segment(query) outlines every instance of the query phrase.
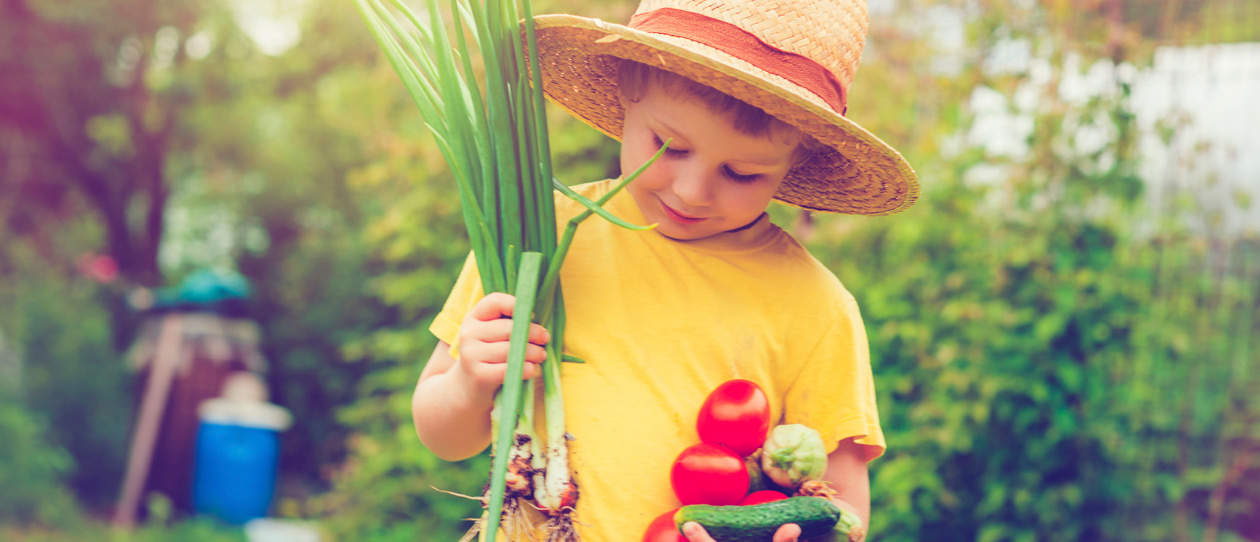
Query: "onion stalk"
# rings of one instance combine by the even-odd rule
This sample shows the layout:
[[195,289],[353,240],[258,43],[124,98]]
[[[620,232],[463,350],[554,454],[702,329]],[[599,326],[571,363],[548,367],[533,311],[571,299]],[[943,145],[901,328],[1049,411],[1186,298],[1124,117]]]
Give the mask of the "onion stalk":
[[[486,504],[486,540],[495,540],[505,509],[516,509],[523,482],[533,486],[534,501],[551,516],[548,527],[565,539],[576,538],[569,516],[578,496],[568,464],[567,441],[559,364],[566,358],[563,353],[564,307],[558,274],[578,224],[594,213],[634,231],[653,227],[632,225],[608,213],[602,206],[665,151],[668,142],[649,161],[596,202],[576,194],[553,176],[532,8],[529,0],[449,0],[453,31],[449,33],[437,0],[425,0],[426,17],[421,17],[400,0],[354,0],[371,33],[421,113],[458,186],[465,224],[485,293],[515,291],[516,300],[505,381],[496,398],[491,421],[493,462]],[[521,381],[530,318],[552,332],[542,371],[546,446],[534,431],[533,384]],[[587,209],[568,222],[562,239],[558,239],[553,190],[576,200]],[[515,466],[513,495],[505,495],[509,463]],[[479,55],[484,71],[475,70],[473,55]]]

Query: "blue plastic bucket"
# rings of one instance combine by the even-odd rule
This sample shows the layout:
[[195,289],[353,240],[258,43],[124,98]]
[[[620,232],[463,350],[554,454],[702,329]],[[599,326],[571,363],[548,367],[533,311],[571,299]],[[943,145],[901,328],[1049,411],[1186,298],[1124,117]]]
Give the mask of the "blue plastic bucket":
[[249,520],[266,516],[272,500],[276,479],[279,454],[279,431],[288,425],[288,413],[276,406],[263,403],[243,404],[217,399],[204,403],[197,439],[193,491],[193,506],[197,513],[213,516],[231,524],[243,524]]

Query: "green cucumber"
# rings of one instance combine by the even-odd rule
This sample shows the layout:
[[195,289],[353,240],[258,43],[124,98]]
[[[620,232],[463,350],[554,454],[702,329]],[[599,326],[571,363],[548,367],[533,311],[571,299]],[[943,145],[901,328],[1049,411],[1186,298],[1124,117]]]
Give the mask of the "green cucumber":
[[771,542],[773,535],[780,526],[789,523],[796,523],[802,530],[801,539],[806,540],[831,532],[842,517],[842,511],[828,499],[809,496],[801,496],[757,505],[735,506],[688,505],[680,508],[674,517],[675,526],[680,530],[685,523],[693,521],[703,526],[711,537],[718,542]]

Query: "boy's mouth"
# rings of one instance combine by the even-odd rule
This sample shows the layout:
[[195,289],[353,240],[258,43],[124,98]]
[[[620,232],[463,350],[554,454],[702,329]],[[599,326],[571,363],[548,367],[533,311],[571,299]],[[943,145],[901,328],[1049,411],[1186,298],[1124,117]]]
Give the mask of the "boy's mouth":
[[661,206],[670,219],[681,224],[688,225],[693,225],[707,220],[707,217],[694,217],[681,213],[662,201]]

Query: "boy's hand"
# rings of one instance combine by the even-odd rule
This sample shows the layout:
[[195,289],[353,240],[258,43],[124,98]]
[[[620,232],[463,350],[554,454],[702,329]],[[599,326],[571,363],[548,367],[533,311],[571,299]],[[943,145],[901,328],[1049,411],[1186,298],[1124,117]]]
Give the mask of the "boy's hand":
[[[515,302],[514,296],[504,293],[491,293],[475,304],[461,324],[456,369],[477,397],[492,397],[505,379],[513,310]],[[523,369],[523,379],[530,379],[539,374],[539,364],[545,360],[546,354],[544,347],[550,340],[550,333],[539,324],[531,324],[525,356],[526,363]]]
[[[702,526],[695,522],[689,522],[683,525],[683,532],[689,542],[717,542],[711,537],[710,537]],[[773,537],[773,542],[797,542],[801,532],[799,525],[789,523],[781,526],[775,533]]]

